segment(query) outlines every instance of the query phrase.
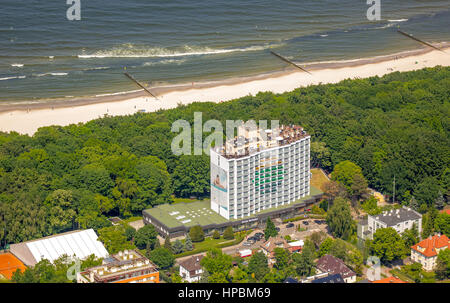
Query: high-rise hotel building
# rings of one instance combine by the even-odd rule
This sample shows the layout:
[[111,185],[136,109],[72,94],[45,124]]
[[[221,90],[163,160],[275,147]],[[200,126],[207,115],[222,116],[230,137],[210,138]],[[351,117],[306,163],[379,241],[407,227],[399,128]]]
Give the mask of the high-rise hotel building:
[[217,147],[210,149],[211,173],[211,209],[227,219],[241,219],[252,215],[264,210],[288,204],[310,194],[310,136],[304,131],[302,127],[293,125],[265,130],[243,125],[238,127],[238,136],[225,142],[224,146]]

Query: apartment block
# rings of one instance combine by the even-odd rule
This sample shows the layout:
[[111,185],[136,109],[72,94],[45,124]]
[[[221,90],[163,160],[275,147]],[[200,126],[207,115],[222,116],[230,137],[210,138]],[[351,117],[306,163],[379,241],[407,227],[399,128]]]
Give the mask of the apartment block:
[[104,259],[103,264],[95,267],[89,268],[84,271],[77,274],[77,282],[80,283],[159,283],[159,272],[155,264],[137,251],[133,250],[125,250]]
[[370,215],[364,220],[358,223],[358,238],[363,240],[368,239],[373,239],[373,235],[377,229],[382,228],[386,228],[391,227],[395,229],[399,234],[403,233],[406,229],[412,229],[414,225],[415,225],[420,235],[422,231],[422,215],[408,207],[401,207],[403,208],[390,210],[374,216]]
[[212,148],[210,152],[211,170],[211,209],[228,220],[248,217],[267,209],[276,208],[310,195],[310,137],[302,127],[294,125],[282,126],[278,128],[265,130],[241,124],[238,128],[237,137],[229,140],[222,146]]

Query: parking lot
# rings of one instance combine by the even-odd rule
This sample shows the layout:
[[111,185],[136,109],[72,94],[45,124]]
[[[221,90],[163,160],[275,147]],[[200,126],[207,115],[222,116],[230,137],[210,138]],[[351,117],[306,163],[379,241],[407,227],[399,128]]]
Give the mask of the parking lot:
[[[324,219],[306,219],[294,222],[288,223],[275,223],[276,227],[279,228],[279,235],[283,237],[289,235],[292,240],[304,240],[313,233],[319,231],[323,231],[329,235],[326,222]],[[263,234],[264,234],[264,230],[260,229],[256,229],[242,242],[238,245],[231,247],[222,249],[226,254],[238,254],[242,250],[248,249],[252,250],[259,249],[261,244],[265,241]],[[253,237],[260,232],[262,235],[259,240],[253,241],[246,240]],[[301,231],[298,231],[299,224],[301,227]]]

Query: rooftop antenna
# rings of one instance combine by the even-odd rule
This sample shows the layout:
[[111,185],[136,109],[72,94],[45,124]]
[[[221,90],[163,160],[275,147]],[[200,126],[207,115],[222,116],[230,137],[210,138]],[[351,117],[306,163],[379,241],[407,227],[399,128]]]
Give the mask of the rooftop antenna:
[[395,175],[394,173],[393,188],[393,199],[392,203],[395,203]]

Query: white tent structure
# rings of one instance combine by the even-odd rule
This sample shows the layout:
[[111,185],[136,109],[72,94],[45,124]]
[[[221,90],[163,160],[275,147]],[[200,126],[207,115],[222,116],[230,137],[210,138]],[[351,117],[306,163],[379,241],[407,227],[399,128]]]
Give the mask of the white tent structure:
[[304,245],[304,241],[302,240],[298,240],[298,241],[287,243],[290,245],[288,246],[295,247],[293,246],[298,247],[296,246],[303,247]]
[[90,255],[94,254],[96,257],[103,258],[107,257],[108,253],[102,243],[98,239],[97,235],[93,229],[86,230],[73,231],[65,233],[30,241],[11,245],[9,251],[22,261],[26,266],[33,266],[41,260],[46,259],[52,262],[64,255],[71,257],[75,256],[80,259],[84,259]]
[[243,250],[239,251],[240,257],[244,258],[252,255],[252,250],[248,249]]

